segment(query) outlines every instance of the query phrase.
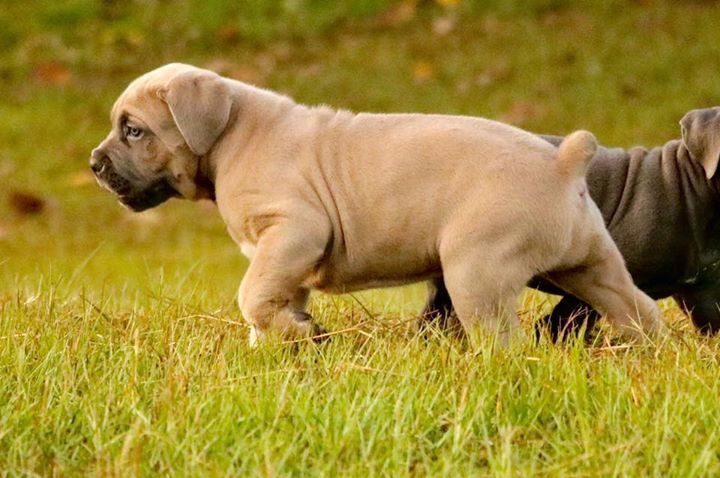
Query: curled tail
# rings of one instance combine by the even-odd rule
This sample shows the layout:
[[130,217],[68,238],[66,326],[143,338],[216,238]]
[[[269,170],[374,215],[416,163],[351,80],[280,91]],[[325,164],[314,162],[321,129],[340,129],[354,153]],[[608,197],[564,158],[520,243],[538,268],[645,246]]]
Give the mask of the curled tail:
[[557,165],[560,172],[568,178],[572,178],[585,175],[589,163],[596,151],[597,147],[597,142],[595,137],[592,133],[582,130],[578,130],[567,136],[558,147],[557,158]]

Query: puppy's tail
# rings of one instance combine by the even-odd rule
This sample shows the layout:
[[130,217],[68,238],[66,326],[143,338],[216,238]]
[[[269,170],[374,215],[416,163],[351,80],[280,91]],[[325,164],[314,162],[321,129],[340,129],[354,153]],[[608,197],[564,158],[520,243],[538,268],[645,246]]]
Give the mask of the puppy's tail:
[[557,162],[559,171],[566,177],[572,178],[585,175],[589,163],[596,151],[597,147],[597,142],[595,137],[592,133],[583,130],[579,130],[572,133],[565,138],[559,146],[557,154]]

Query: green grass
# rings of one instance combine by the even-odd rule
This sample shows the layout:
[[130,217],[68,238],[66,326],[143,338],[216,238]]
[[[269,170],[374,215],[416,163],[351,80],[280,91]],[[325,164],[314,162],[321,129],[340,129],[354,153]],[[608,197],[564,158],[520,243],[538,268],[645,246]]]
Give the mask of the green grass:
[[[321,346],[247,348],[246,333],[234,297],[246,265],[211,205],[174,201],[144,215],[130,215],[87,177],[88,153],[108,131],[110,105],[131,78],[166,61],[189,61],[293,95],[297,100],[359,110],[459,113],[499,118],[538,132],[561,133],[587,127],[607,145],[659,144],[678,135],[678,119],[689,109],[720,103],[717,75],[720,70],[719,12],[713,2],[529,1],[459,2],[455,8],[424,0],[399,9],[391,0],[241,2],[29,0],[0,8],[0,475],[284,475],[717,476],[720,472],[719,339],[699,339],[674,305],[662,303],[674,336],[654,347],[609,346],[604,333],[595,345],[528,345],[508,351],[472,350],[438,334],[425,341],[412,330],[412,319],[423,303],[422,285],[339,297],[314,295],[311,308],[318,320],[338,334]],[[552,303],[547,296],[527,294],[518,306],[527,329]],[[42,196],[46,206],[40,214],[22,213],[8,199],[19,190]],[[446,36],[433,32],[439,19],[455,26]]]

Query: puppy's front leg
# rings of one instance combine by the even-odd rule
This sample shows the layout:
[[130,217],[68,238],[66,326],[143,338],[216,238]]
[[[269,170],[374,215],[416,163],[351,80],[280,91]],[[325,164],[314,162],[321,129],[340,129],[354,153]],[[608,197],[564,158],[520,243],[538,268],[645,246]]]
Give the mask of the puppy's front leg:
[[285,339],[296,339],[313,335],[318,329],[312,322],[311,316],[304,311],[309,291],[303,284],[321,259],[324,251],[324,245],[320,241],[309,238],[296,229],[275,226],[266,231],[258,242],[255,254],[241,284],[238,296],[239,306],[246,321],[252,326],[250,338],[251,344],[271,333]]
[[706,289],[686,291],[674,296],[679,305],[687,312],[696,328],[702,333],[708,335],[714,335],[720,332],[720,294],[713,286]]

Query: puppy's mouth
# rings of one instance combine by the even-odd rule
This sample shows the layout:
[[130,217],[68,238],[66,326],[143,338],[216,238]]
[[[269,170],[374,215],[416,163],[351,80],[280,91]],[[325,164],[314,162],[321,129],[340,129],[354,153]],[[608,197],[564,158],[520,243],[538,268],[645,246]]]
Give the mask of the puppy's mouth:
[[157,206],[171,198],[179,196],[178,192],[171,186],[167,180],[163,178],[153,183],[148,187],[129,194],[119,196],[119,201],[132,210],[136,212],[140,212]]
[[148,185],[141,188],[135,187],[131,181],[117,173],[110,164],[104,164],[100,169],[94,172],[96,180],[100,186],[115,194],[118,198],[119,202],[135,212],[140,212],[157,206],[171,198],[175,197],[179,197],[179,193],[174,189],[167,179],[163,178],[156,180]]

